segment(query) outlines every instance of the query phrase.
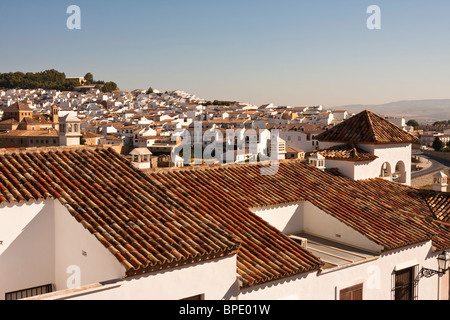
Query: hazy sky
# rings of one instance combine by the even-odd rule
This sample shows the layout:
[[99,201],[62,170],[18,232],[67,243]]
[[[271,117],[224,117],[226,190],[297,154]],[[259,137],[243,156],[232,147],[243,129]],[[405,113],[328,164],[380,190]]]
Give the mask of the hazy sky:
[[[207,99],[235,100],[257,104],[269,103],[300,106],[321,104],[328,107],[350,104],[375,104],[401,100],[450,98],[450,0],[421,1],[413,0],[341,0],[276,1],[256,0],[102,0],[4,1],[0,3],[0,25],[1,35],[0,72],[30,71],[35,72],[53,68],[72,76],[83,76],[90,71],[97,80],[115,81],[123,90],[155,88],[163,91],[177,89],[186,91]],[[66,13],[68,5],[78,5],[81,10],[81,30],[69,30],[65,24],[70,15]],[[365,24],[370,15],[366,11],[370,5],[378,5],[381,10],[381,30],[369,30]]]

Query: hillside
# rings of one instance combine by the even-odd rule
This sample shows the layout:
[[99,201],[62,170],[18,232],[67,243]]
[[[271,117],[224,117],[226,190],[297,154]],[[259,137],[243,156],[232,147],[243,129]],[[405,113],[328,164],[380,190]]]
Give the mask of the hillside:
[[446,120],[450,119],[450,99],[432,99],[428,100],[407,100],[378,105],[350,105],[335,107],[332,109],[344,109],[350,112],[357,113],[364,110],[370,110],[378,114],[388,116],[403,117],[407,120],[414,119],[421,123],[430,123],[441,120]]

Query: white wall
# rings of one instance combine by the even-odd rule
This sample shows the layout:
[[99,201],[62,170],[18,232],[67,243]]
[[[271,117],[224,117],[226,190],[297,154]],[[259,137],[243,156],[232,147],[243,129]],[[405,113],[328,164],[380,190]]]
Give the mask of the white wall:
[[45,201],[16,203],[12,204],[3,203],[0,207],[0,241],[3,241],[0,245],[0,300],[5,299],[5,293],[29,288],[54,283],[54,239],[53,200],[47,200]]
[[68,210],[57,200],[54,202],[55,238],[55,243],[54,247],[55,255],[55,278],[56,290],[63,290],[65,289],[113,279],[122,278],[125,274],[125,269],[120,263],[94,236],[72,217]]
[[358,248],[374,252],[381,252],[382,247],[348,226],[347,225],[316,207],[309,202],[304,202],[304,209],[303,231],[312,235],[320,236],[320,237]]
[[[46,200],[26,203],[2,204],[0,208],[0,259],[0,300],[5,298],[5,293],[53,283],[55,290],[60,290],[101,281],[121,278],[126,272],[117,260],[96,238],[71,216],[67,209],[57,200]],[[84,250],[87,255],[82,255]]]
[[[338,168],[347,177],[354,180],[359,180],[375,178],[380,176],[383,163],[388,162],[390,165],[392,173],[394,173],[396,165],[399,161],[403,161],[406,171],[405,184],[411,185],[411,144],[406,143],[402,144],[374,145],[366,144],[356,145],[362,149],[377,156],[378,158],[369,162],[352,162],[346,161],[326,160],[326,168]],[[339,144],[326,142],[320,142],[320,149],[324,149]]]
[[263,219],[282,232],[286,234],[297,233],[303,231],[303,209],[304,205],[303,202],[291,203],[293,204],[284,205],[270,206],[262,208],[257,208],[251,209],[252,211]]
[[176,300],[190,297],[200,295],[207,300],[222,300],[220,299],[232,300],[236,298],[238,294],[238,284],[236,274],[236,255],[226,257],[185,266],[177,267],[172,269],[131,278],[82,292],[68,293],[60,295],[51,295],[47,299],[86,300]]
[[370,240],[360,233],[349,227],[332,216],[323,211],[307,201],[303,201],[285,205],[265,207],[266,208],[255,208],[251,210],[253,212],[275,227],[283,233],[288,234],[304,232],[313,235],[359,248],[375,252],[381,252],[382,247]]
[[[358,284],[363,284],[363,300],[390,300],[394,297],[392,291],[394,279],[393,273],[397,270],[419,265],[419,270],[423,265],[436,268],[436,261],[435,256],[430,256],[431,240],[381,254],[379,258],[363,263],[329,271],[311,272],[243,290],[239,296],[239,300],[273,300],[277,299],[282,300],[300,299],[305,300],[332,300],[339,299],[339,290]],[[439,278],[435,276],[429,279],[423,278],[419,281],[418,300],[437,299]]]
[[389,163],[393,173],[395,170],[396,165],[399,161],[403,161],[407,174],[405,183],[410,186],[411,182],[411,144],[405,144],[377,145],[360,145],[361,148],[379,157],[371,163],[370,168],[365,171],[361,170],[360,173],[361,177],[374,176],[378,177],[380,174],[382,165],[385,161]]

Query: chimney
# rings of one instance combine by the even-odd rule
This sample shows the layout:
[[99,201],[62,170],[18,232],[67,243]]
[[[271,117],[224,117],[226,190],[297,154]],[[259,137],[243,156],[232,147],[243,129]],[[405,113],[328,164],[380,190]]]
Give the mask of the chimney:
[[316,153],[309,157],[309,164],[323,171],[325,170],[325,157],[318,153]]
[[447,185],[448,187],[447,180],[447,175],[446,175],[441,171],[433,175],[433,186],[432,184],[433,190],[440,192],[447,192]]

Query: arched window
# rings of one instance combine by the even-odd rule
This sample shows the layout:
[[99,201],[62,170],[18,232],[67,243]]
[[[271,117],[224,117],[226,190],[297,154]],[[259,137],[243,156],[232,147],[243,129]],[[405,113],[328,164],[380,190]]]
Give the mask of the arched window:
[[388,162],[384,162],[386,163],[383,163],[381,168],[380,177],[386,178],[384,177],[390,177],[392,173],[390,164]]
[[405,165],[403,161],[398,161],[395,168],[395,172],[392,178],[393,181],[401,183],[406,183],[406,169]]

